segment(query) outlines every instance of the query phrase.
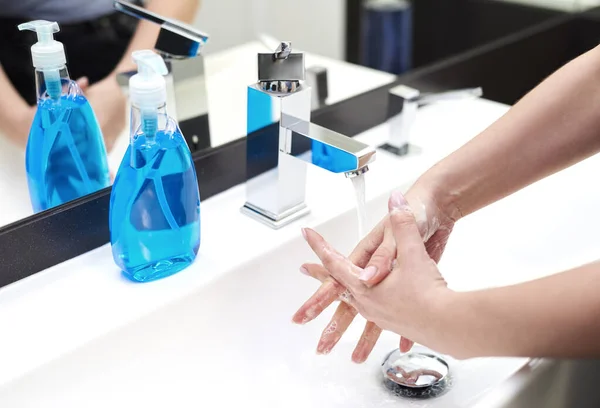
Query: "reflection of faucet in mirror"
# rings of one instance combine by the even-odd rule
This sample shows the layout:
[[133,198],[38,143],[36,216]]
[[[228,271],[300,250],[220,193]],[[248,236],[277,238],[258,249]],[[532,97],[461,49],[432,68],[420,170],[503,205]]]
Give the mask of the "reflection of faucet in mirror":
[[[204,59],[200,52],[208,40],[208,36],[193,27],[179,21],[163,17],[128,2],[118,0],[114,2],[115,9],[139,19],[147,20],[160,25],[160,31],[154,48],[165,60],[169,69],[169,74],[166,79],[170,101],[170,113],[179,123],[194,118],[207,117],[208,107],[205,74]],[[211,146],[208,119],[191,132],[184,131],[186,140],[192,152],[200,150]],[[136,71],[121,73],[119,80],[122,86],[127,86],[128,80]]]
[[419,107],[440,101],[445,101],[480,97],[482,94],[482,88],[469,88],[438,93],[422,94],[416,89],[403,85],[399,85],[389,90],[388,114],[390,127],[390,137],[387,143],[383,144],[381,148],[390,152],[398,156],[406,155],[410,149],[410,133]]
[[344,173],[348,177],[353,177],[368,171],[368,166],[375,158],[375,150],[368,145],[310,122],[311,104],[311,88],[302,83],[305,78],[304,55],[300,53],[292,53],[290,43],[282,43],[274,53],[258,54],[258,83],[248,86],[247,125],[248,129],[247,150],[247,200],[242,210],[246,214],[274,228],[278,228],[307,214],[308,210],[305,203],[306,161],[335,173]]

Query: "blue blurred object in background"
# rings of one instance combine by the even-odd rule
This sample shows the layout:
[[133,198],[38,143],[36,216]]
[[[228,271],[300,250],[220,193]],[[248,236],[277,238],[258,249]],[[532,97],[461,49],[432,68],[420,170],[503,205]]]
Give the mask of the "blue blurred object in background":
[[402,0],[366,0],[363,4],[361,28],[362,26],[362,41],[361,64],[365,66],[395,74],[401,74],[411,69],[412,63],[412,32],[413,8],[410,1]]

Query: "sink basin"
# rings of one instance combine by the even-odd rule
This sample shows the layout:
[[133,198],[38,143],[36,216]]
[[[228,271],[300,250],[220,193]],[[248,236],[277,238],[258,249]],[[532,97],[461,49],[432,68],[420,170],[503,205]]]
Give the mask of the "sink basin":
[[[397,347],[398,336],[385,332],[367,363],[358,366],[350,361],[352,350],[362,330],[364,321],[358,319],[330,356],[320,356],[315,353],[316,342],[332,311],[304,327],[293,325],[290,320],[293,313],[317,286],[316,282],[297,272],[301,263],[314,257],[298,233],[296,238],[250,263],[214,281],[199,291],[118,331],[111,333],[9,385],[0,394],[4,406],[47,406],[142,406],[147,405],[228,407],[233,406],[286,407],[468,407],[486,391],[508,378],[525,363],[526,359],[476,359],[459,362],[449,357],[451,384],[446,395],[422,403],[401,401],[382,386],[380,366],[387,353]],[[340,249],[348,252],[356,242],[356,216],[352,210],[316,227]],[[369,202],[369,222],[372,226],[385,213],[388,193]]]

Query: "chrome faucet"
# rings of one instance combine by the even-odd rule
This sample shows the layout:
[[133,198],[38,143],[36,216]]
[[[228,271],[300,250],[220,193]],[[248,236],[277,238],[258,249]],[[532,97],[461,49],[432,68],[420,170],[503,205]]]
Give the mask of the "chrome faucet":
[[419,90],[403,85],[399,85],[389,90],[388,95],[389,99],[388,108],[388,122],[390,125],[390,138],[381,148],[399,156],[406,155],[409,151],[411,130],[419,107],[436,102],[479,97],[483,94],[481,87],[463,89],[437,93],[421,94]]
[[[203,33],[195,28],[177,20],[167,18],[151,12],[127,1],[115,0],[113,4],[116,10],[141,20],[146,20],[161,26],[154,48],[165,60],[169,69],[169,74],[166,78],[168,94],[173,96],[172,101],[169,105],[169,113],[180,122],[208,114],[208,102],[206,86],[204,60],[200,52],[209,39],[207,34]],[[210,139],[210,135],[206,134],[198,135],[190,135],[186,133],[185,137],[192,152],[210,144],[210,140],[198,140],[201,138]],[[135,70],[118,74],[119,84],[124,87],[128,86],[129,77],[135,74]]]
[[306,167],[307,162],[336,173],[343,173],[348,177],[355,177],[368,171],[368,165],[375,160],[375,149],[358,141],[310,122],[311,102],[311,88],[304,84],[305,74],[304,57],[303,53],[293,53],[289,42],[282,42],[274,53],[258,54],[258,82],[248,86],[247,124],[247,177],[246,190],[247,200],[241,212],[271,227],[277,229],[309,213],[305,203]]

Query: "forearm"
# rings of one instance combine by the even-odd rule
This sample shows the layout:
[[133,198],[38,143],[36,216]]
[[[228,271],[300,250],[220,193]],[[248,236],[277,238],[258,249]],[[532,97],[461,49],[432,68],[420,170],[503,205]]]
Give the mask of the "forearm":
[[450,304],[452,308],[443,312],[448,315],[443,334],[449,343],[444,345],[450,353],[463,358],[482,356],[515,356],[571,358],[600,357],[600,296],[598,292],[600,285],[600,263],[593,263],[562,273],[545,278],[517,285],[471,292],[457,293],[450,295]]
[[471,213],[536,181],[586,158],[600,150],[600,48],[597,47],[568,64],[555,73],[522,99],[501,118],[471,141],[433,167],[420,178],[419,184],[429,185],[438,190],[436,194],[441,206],[447,207],[456,219]]
[[19,146],[25,146],[28,135],[25,130],[29,124],[23,124],[22,121],[27,120],[26,117],[29,107],[24,99],[20,95],[14,87],[0,65],[0,94],[3,96],[0,99],[0,132]]
[[[121,72],[134,70],[136,68],[131,58],[131,53],[136,50],[147,49],[153,49],[161,27],[154,23],[146,21],[140,21],[133,37],[122,59],[115,70],[116,73]],[[166,17],[176,19],[188,23],[192,23],[201,0],[152,0],[147,7],[148,10]]]

